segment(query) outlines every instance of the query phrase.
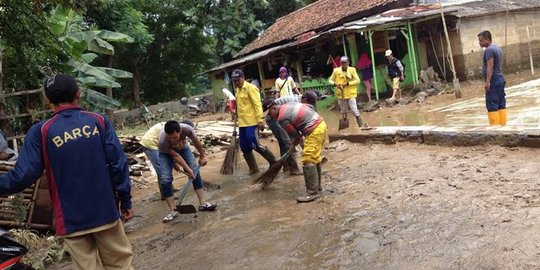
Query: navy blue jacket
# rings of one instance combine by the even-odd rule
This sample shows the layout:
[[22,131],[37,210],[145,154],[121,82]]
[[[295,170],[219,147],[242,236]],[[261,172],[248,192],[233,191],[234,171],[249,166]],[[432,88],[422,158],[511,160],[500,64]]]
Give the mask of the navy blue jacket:
[[110,223],[120,218],[117,200],[119,200],[121,209],[131,209],[131,183],[129,177],[128,163],[117,136],[108,119],[100,114],[83,111],[77,106],[62,106],[55,111],[54,116],[50,119],[36,124],[29,129],[14,169],[10,172],[0,176],[0,194],[6,195],[20,192],[38,180],[45,169],[48,179],[50,195],[53,207],[56,233],[62,235],[89,229]]

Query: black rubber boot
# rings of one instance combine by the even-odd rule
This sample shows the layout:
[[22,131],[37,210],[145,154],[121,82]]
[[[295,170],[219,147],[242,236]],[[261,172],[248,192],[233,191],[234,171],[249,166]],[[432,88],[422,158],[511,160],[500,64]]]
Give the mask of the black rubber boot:
[[318,198],[319,198],[318,190],[319,184],[319,180],[318,176],[317,167],[315,166],[304,166],[303,169],[305,183],[308,195],[304,196],[297,197],[297,202],[301,203],[306,202],[310,202]]
[[259,172],[259,170],[254,154],[253,156],[253,152],[249,152],[251,153],[244,153],[244,158],[249,168],[249,175],[251,175]]
[[259,151],[257,152],[264,158],[268,161],[270,165],[274,164],[276,161],[276,159],[272,152],[265,147],[261,146]]

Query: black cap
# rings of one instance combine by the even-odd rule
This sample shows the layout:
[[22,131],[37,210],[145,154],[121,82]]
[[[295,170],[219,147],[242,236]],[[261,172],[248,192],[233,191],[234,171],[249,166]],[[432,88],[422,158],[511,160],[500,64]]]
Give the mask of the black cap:
[[232,80],[237,80],[241,77],[244,77],[244,72],[240,69],[237,69],[233,70],[233,71],[231,75]]
[[74,78],[68,75],[55,75],[47,78],[44,84],[45,93],[50,102],[54,104],[65,103],[72,102],[78,90],[77,84]]
[[271,107],[273,107],[271,106],[278,104],[273,100],[275,99],[269,98],[264,100],[262,105],[263,111],[264,112],[265,112]]
[[302,95],[302,99],[305,99],[308,104],[315,105],[318,98],[318,96],[314,91],[310,90],[308,91],[307,91]]

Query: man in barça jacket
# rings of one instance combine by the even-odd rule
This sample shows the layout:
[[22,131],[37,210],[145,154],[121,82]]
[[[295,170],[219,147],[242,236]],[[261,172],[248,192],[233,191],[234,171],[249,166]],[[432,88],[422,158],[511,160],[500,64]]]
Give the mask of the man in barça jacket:
[[6,195],[19,192],[30,186],[39,179],[45,169],[47,175],[54,214],[54,222],[56,234],[64,239],[70,252],[75,269],[132,269],[132,249],[120,219],[127,220],[133,217],[131,201],[131,183],[129,177],[128,164],[115,131],[107,118],[100,114],[83,111],[79,106],[80,91],[73,77],[63,75],[48,77],[44,85],[46,97],[55,105],[54,117],[36,124],[29,129],[16,164],[12,171],[0,176],[0,194]]

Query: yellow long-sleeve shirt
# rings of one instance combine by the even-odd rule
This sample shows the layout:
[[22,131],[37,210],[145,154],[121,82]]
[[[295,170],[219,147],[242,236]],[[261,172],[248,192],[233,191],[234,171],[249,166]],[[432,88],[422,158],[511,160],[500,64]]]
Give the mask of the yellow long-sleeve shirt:
[[339,67],[334,69],[332,74],[328,81],[332,84],[340,85],[348,83],[348,85],[344,87],[344,91],[342,95],[342,90],[335,86],[336,97],[339,99],[349,99],[357,97],[357,85],[359,84],[360,80],[355,67],[347,67],[347,71],[343,71],[341,67]]
[[264,120],[262,108],[262,103],[260,97],[260,93],[258,88],[249,82],[245,81],[241,88],[236,88],[235,91],[237,106],[238,126],[241,127],[253,126]]

